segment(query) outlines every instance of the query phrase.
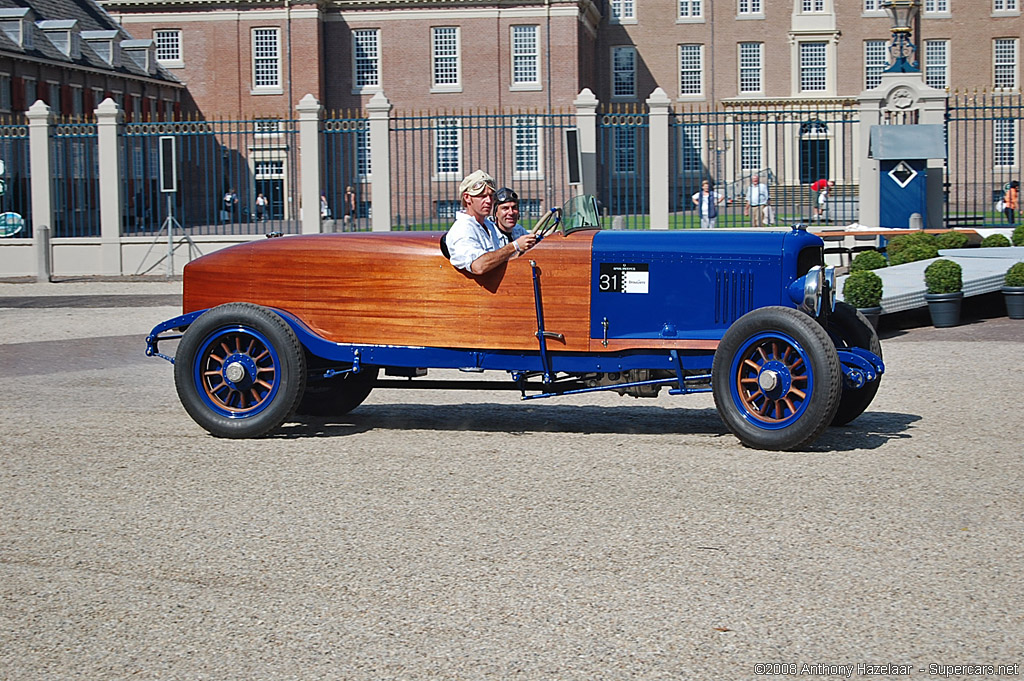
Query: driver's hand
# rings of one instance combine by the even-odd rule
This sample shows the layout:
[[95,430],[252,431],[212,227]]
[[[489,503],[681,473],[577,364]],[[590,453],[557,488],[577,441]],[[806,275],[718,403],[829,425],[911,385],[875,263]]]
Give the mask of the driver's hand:
[[536,234],[528,233],[516,239],[516,242],[519,247],[520,251],[525,251],[535,246],[538,240]]

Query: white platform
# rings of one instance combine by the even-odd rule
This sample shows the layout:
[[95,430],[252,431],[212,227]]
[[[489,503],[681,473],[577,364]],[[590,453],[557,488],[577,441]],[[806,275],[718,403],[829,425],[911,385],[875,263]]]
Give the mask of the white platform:
[[[978,248],[939,250],[940,257],[955,261],[962,266],[963,290],[966,297],[998,291],[1002,287],[1006,270],[1016,262],[1024,261],[1024,247],[1004,248]],[[883,281],[883,296],[881,302],[883,314],[898,312],[925,306],[924,270],[935,258],[874,270]],[[838,298],[842,301],[842,288],[847,276],[839,276],[837,280]]]

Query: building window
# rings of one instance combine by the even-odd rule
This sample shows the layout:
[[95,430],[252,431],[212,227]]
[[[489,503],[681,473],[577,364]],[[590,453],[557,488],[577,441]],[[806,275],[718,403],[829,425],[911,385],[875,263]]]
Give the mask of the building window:
[[612,20],[620,22],[625,21],[633,21],[636,19],[635,8],[635,4],[634,0],[611,0],[611,12]]
[[680,127],[681,137],[680,160],[680,169],[685,172],[696,172],[702,170],[702,139],[701,126],[694,124],[684,124]]
[[613,128],[614,172],[618,174],[632,174],[636,172],[637,151],[636,146],[636,129],[631,126],[618,126]]
[[884,11],[880,5],[880,0],[864,0],[863,9],[863,13],[876,13]]
[[994,165],[1004,167],[1011,167],[1016,165],[1016,120],[1009,118],[994,119]]
[[949,5],[948,0],[925,0],[923,9],[925,14],[949,14]]
[[703,65],[702,61],[703,46],[698,44],[685,44],[679,46],[680,82],[680,95],[703,95]]
[[802,0],[802,13],[821,13],[825,11],[825,0]]
[[461,90],[460,82],[459,31],[458,27],[436,27],[432,29],[433,67],[433,89],[438,90]]
[[539,73],[539,27],[535,25],[512,26],[512,80],[513,86],[539,86],[540,82]]
[[353,31],[353,54],[354,82],[356,90],[367,88],[376,88],[381,85],[380,72],[380,56],[379,29],[360,29]]
[[826,73],[827,75],[826,42],[805,42],[800,44],[800,91],[805,92],[825,91],[827,87]]
[[30,108],[38,100],[37,85],[37,80],[26,78],[24,82],[25,100],[26,107]]
[[179,66],[183,65],[182,47],[182,32],[179,30],[158,30],[154,32],[154,41],[156,45],[156,58],[158,62],[166,66]]
[[948,52],[949,40],[924,40],[924,60],[926,84],[931,87],[945,90],[948,86]]
[[741,93],[756,93],[763,91],[763,43],[740,43],[740,56],[739,89]]
[[357,176],[363,179],[371,179],[372,165],[371,145],[369,132],[364,126],[357,131],[356,138],[356,172]]
[[1004,38],[994,40],[994,87],[1012,89],[1017,86],[1017,65],[1018,43],[1017,39]]
[[522,116],[514,118],[514,173],[519,180],[528,177],[535,178],[540,176],[540,140],[538,118],[531,116]]
[[281,84],[280,69],[280,33],[278,28],[255,28],[253,32],[253,78],[254,88],[280,88]]
[[5,75],[0,75],[0,110],[7,112],[10,112],[12,108],[13,97],[12,92],[12,83],[9,75],[3,74]]
[[738,0],[738,14],[742,16],[745,15],[759,15],[763,14],[762,0]]
[[993,10],[996,12],[1016,12],[1018,9],[1018,0],[994,0]]
[[435,153],[435,177],[440,178],[447,178],[462,177],[460,161],[461,153],[461,131],[459,119],[447,117],[438,119],[435,123],[434,133]]
[[760,169],[762,165],[762,137],[760,124],[755,123],[745,123],[740,125],[740,160],[741,170],[750,171],[755,171]]
[[887,42],[882,40],[870,40],[864,42],[865,50],[865,89],[872,89],[878,87],[881,82],[881,75],[887,65]]
[[636,97],[636,52],[634,47],[630,46],[612,48],[612,57],[613,97]]
[[453,219],[461,208],[461,201],[445,200],[438,200],[436,203],[436,217],[444,219]]
[[702,0],[679,0],[679,19],[695,19],[703,17],[703,4]]

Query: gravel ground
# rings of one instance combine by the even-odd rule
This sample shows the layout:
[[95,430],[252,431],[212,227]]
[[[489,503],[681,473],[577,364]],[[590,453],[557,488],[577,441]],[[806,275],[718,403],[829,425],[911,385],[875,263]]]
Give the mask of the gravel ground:
[[[995,665],[1023,665],[1024,533],[1021,468],[1024,322],[986,316],[945,331],[915,325],[912,315],[882,321],[887,374],[870,410],[849,426],[828,431],[808,452],[768,453],[746,449],[724,428],[708,395],[638,400],[603,393],[522,404],[515,393],[379,390],[347,418],[289,425],[273,437],[255,441],[214,440],[190,420],[176,399],[170,363],[143,357],[145,332],[174,313],[181,282],[73,282],[55,285],[0,284],[0,458],[0,680],[213,679],[758,679],[767,676],[758,663],[784,663],[805,678],[843,678],[838,667],[810,665],[907,664],[912,678],[997,678]],[[941,666],[960,664],[994,665],[992,675]],[[54,296],[78,296],[65,307],[48,307]],[[873,678],[907,678],[891,669]]]

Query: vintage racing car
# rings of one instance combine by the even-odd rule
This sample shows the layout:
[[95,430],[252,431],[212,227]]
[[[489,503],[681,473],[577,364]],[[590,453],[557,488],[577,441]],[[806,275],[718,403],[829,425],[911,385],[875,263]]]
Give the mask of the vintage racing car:
[[[666,386],[672,395],[712,391],[717,410],[727,427],[748,447],[777,450],[800,448],[812,442],[830,425],[846,424],[864,411],[875,395],[884,369],[878,335],[858,310],[835,300],[833,271],[823,265],[823,240],[803,229],[640,231],[601,230],[594,197],[581,196],[552,211],[534,228],[543,240],[527,253],[480,277],[455,269],[442,254],[440,232],[360,233],[286,236],[240,244],[199,258],[184,267],[183,314],[156,326],[147,339],[147,354],[173,361],[177,392],[188,414],[215,437],[260,437],[297,415],[338,416],[356,408],[375,387],[516,389],[525,400],[603,390],[651,398]],[[463,380],[426,378],[429,368],[466,371]],[[159,351],[160,342],[179,339],[174,358]],[[481,380],[484,371],[504,371],[504,380]]]

